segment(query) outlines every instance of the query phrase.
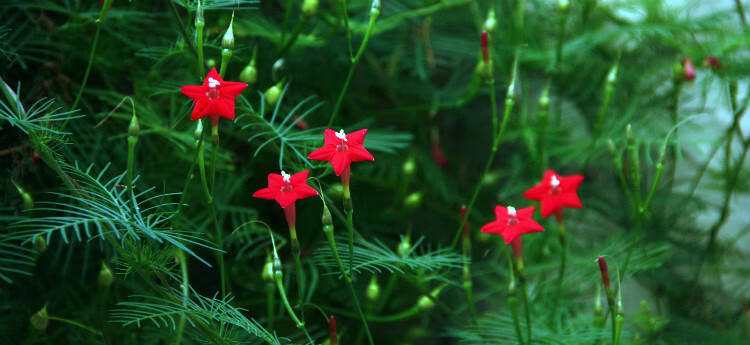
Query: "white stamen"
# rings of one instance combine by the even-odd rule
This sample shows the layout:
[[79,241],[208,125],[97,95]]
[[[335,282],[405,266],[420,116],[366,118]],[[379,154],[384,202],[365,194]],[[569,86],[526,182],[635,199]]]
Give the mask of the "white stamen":
[[220,85],[220,82],[217,80],[213,78],[209,77],[208,80],[208,86],[212,88],[214,88],[219,85]]
[[508,206],[507,208],[507,212],[509,216],[514,217],[517,215],[515,207],[511,206]]
[[550,182],[550,185],[553,187],[558,187],[560,185],[560,181],[558,179],[555,175],[552,175]]
[[346,142],[348,141],[345,133],[343,129],[342,128],[339,132],[335,133],[336,137],[340,139],[341,139]]
[[283,181],[287,183],[290,183],[290,179],[291,175],[287,174],[286,172],[282,170],[281,172],[282,178],[283,176]]

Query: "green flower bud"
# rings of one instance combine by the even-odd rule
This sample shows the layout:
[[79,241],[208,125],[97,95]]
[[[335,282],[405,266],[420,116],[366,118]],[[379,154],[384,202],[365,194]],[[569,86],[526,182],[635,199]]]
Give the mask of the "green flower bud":
[[380,290],[377,280],[375,276],[374,275],[371,279],[366,291],[366,297],[371,301],[376,301],[379,296]]
[[632,142],[634,139],[634,135],[632,129],[632,127],[630,123],[628,123],[626,127],[626,138],[630,141]]
[[197,4],[195,23],[196,29],[200,25],[201,30],[204,27],[205,23],[204,18],[204,14],[202,6],[201,1],[199,0]]
[[205,63],[208,68],[215,68],[217,66],[217,62],[216,59],[212,58],[208,58]]
[[540,94],[539,103],[539,107],[543,110],[547,110],[549,107],[550,102],[549,93],[549,88],[545,88],[541,95]]
[[274,278],[274,263],[270,255],[268,255],[262,271],[262,279],[266,282],[273,282]]
[[114,279],[113,275],[111,271],[104,261],[103,263],[102,261],[102,265],[98,278],[98,284],[103,287],[109,287],[112,283]]
[[303,15],[304,14],[311,17],[315,15],[319,4],[319,0],[304,0],[302,4],[301,11],[302,9]]
[[239,78],[242,82],[244,82],[248,84],[252,84],[256,82],[257,80],[257,76],[258,72],[255,66],[252,62],[246,66],[245,67],[241,72]]
[[264,92],[264,97],[267,104],[272,106],[276,105],[276,104],[280,98],[282,90],[281,86],[283,82],[279,82],[268,89]]
[[485,79],[492,79],[492,62],[490,59],[488,63],[486,63],[482,60],[481,59],[477,65],[475,72],[482,78]]
[[397,254],[402,258],[407,256],[411,250],[410,236],[408,235],[406,236],[402,236],[402,239],[397,248]]
[[615,155],[617,150],[614,142],[611,138],[607,140],[607,145],[609,152],[613,155]]
[[232,50],[234,47],[235,42],[234,37],[233,30],[233,26],[234,12],[230,21],[230,22],[229,26],[227,30],[222,39],[222,48]]
[[562,12],[564,13],[568,11],[569,9],[569,0],[559,0],[558,3],[558,9]]
[[132,137],[136,137],[139,136],[140,129],[139,122],[137,117],[134,113],[131,119],[128,129],[128,135]]
[[612,85],[616,82],[618,69],[618,65],[614,65],[610,70],[607,76],[607,77],[606,81],[608,85]]
[[402,171],[404,175],[409,176],[413,175],[415,173],[416,169],[416,164],[414,159],[411,155],[404,163],[402,167]]
[[412,210],[420,206],[422,199],[422,193],[420,192],[415,192],[406,196],[406,197],[403,202],[404,207],[407,209]]
[[21,205],[21,209],[25,211],[31,209],[35,206],[34,205],[33,199],[30,194],[25,191],[22,187],[13,180],[11,178],[11,182],[15,187],[21,197],[22,201]]
[[333,222],[331,213],[326,204],[323,205],[323,210],[321,220],[323,226],[326,227],[331,227],[333,226]]
[[284,60],[285,59],[281,58],[277,60],[273,63],[272,70],[272,79],[275,81],[279,81],[281,77],[285,70],[286,65]]
[[274,252],[273,261],[273,269],[274,279],[282,279],[283,275],[282,267],[281,262],[276,252]]
[[380,0],[373,0],[372,3],[370,13],[371,17],[375,16],[375,17],[379,15],[380,11]]
[[493,9],[489,11],[488,16],[485,21],[483,25],[483,30],[488,32],[490,33],[494,33],[497,27],[497,22],[494,9]]
[[44,237],[40,235],[38,235],[34,237],[33,244],[34,249],[40,254],[44,253],[47,249],[47,246],[46,241]]
[[422,311],[428,311],[434,308],[435,304],[428,296],[422,295],[419,299],[417,304],[419,309]]
[[194,134],[194,140],[198,141],[199,140],[200,140],[202,136],[203,128],[202,121],[198,120],[200,121],[196,121],[197,123],[196,127],[193,134]]
[[344,193],[344,189],[342,184],[340,183],[335,183],[328,188],[327,193],[331,198],[337,198],[337,199],[342,197]]
[[30,321],[31,324],[35,329],[44,331],[47,328],[49,320],[48,315],[46,309],[46,303],[43,308],[31,316]]

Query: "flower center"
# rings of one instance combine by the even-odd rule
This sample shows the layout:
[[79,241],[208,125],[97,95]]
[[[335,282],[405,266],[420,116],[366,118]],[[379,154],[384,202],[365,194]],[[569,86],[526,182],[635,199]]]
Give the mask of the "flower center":
[[342,142],[336,146],[336,151],[339,152],[344,152],[348,151],[348,146],[346,143]]
[[282,177],[284,182],[289,183],[290,183],[290,181],[291,175],[287,174],[286,172],[282,170],[281,173]]
[[340,131],[335,133],[336,137],[344,141],[345,142],[349,141],[348,140],[345,133],[343,129],[340,129]]
[[550,180],[550,185],[551,187],[549,191],[549,194],[553,195],[557,195],[561,193],[562,191],[560,187],[560,182],[556,175],[552,175],[551,179]]
[[281,187],[281,192],[291,192],[293,190],[293,186],[289,183],[288,183]]
[[508,206],[507,209],[507,213],[509,217],[507,222],[508,226],[511,226],[519,224],[519,219],[518,221],[516,209],[512,206]]
[[214,87],[210,87],[208,92],[206,92],[206,96],[211,100],[217,99],[219,97],[219,93],[218,89]]
[[280,188],[281,192],[290,192],[293,190],[293,186],[290,182],[291,175],[287,174],[286,172],[282,170],[281,173],[283,180],[286,183]]

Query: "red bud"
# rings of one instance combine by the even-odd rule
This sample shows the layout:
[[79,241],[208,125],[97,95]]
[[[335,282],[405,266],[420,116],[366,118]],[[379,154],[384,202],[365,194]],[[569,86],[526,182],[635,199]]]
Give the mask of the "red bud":
[[307,130],[309,127],[307,123],[304,119],[299,119],[299,116],[295,115],[292,116],[292,121],[294,122],[297,127],[303,130]]
[[602,277],[602,280],[608,293],[611,291],[610,280],[607,264],[605,260],[601,255],[597,259],[601,273]]
[[684,78],[689,81],[693,81],[694,80],[696,76],[696,72],[691,59],[689,58],[684,58],[683,60]]
[[469,222],[465,220],[467,209],[466,205],[462,205],[460,211],[460,216],[461,222],[465,221],[463,229],[463,235],[466,237],[470,236],[469,235]]
[[440,166],[441,168],[445,168],[447,165],[447,160],[443,151],[438,141],[436,140],[431,143],[433,144],[432,145],[431,150],[434,161],[435,160],[436,164]]
[[331,315],[329,321],[329,331],[330,341],[331,345],[338,345],[337,332],[336,322],[334,317],[335,316]]
[[489,48],[488,35],[487,31],[483,31],[481,35],[481,46],[483,58],[484,63],[489,63]]
[[722,64],[718,58],[712,56],[708,56],[704,61],[704,63],[716,69],[720,69],[723,67]]

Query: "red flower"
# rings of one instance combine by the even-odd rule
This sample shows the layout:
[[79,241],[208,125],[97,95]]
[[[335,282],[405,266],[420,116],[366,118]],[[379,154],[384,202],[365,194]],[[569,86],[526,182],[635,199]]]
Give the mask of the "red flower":
[[602,256],[598,256],[597,261],[598,262],[602,278],[602,280],[605,286],[605,288],[608,294],[609,294],[611,290],[609,273],[608,270],[607,264],[605,260]]
[[488,35],[487,31],[483,31],[481,34],[481,47],[483,60],[485,63],[489,63],[489,48]]
[[582,204],[577,194],[577,190],[583,180],[583,175],[575,175],[563,177],[550,169],[545,172],[541,182],[537,185],[527,190],[523,195],[528,199],[541,202],[541,214],[543,218],[547,218],[551,214],[555,213],[558,217],[558,221],[561,221],[563,208],[567,207],[574,208],[581,208]]
[[532,219],[535,207],[529,207],[517,210],[512,206],[504,207],[499,205],[495,207],[496,220],[485,225],[480,229],[484,233],[500,234],[503,238],[506,244],[509,244],[524,234],[544,231],[543,227]]
[[687,80],[692,82],[695,78],[696,76],[696,72],[691,59],[689,58],[684,58],[683,60],[684,78]]
[[272,200],[276,200],[282,208],[293,205],[296,200],[310,197],[318,195],[317,191],[307,184],[307,178],[310,170],[306,170],[293,175],[286,174],[283,170],[280,174],[272,173],[268,175],[268,187],[259,190],[254,193],[253,197]]
[[345,169],[349,167],[352,162],[363,161],[374,161],[374,157],[369,153],[363,145],[367,129],[363,129],[347,134],[344,133],[343,129],[338,132],[326,128],[324,135],[325,141],[323,147],[319,148],[308,155],[308,159],[330,162],[337,176],[341,175]]
[[220,77],[214,67],[208,74],[202,85],[186,85],[181,88],[181,92],[196,102],[191,115],[191,120],[195,120],[210,116],[213,125],[218,125],[219,117],[223,117],[232,120],[235,118],[235,100],[248,85],[244,83],[225,81]]
[[716,69],[721,69],[723,66],[719,59],[715,57],[711,56],[709,56],[705,58],[704,63]]

